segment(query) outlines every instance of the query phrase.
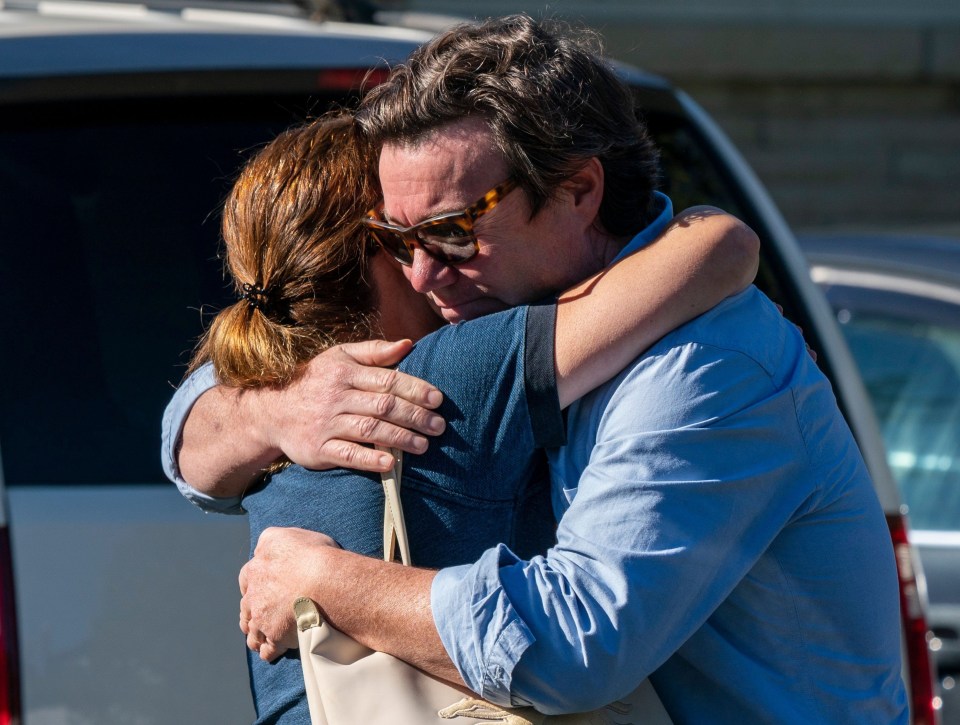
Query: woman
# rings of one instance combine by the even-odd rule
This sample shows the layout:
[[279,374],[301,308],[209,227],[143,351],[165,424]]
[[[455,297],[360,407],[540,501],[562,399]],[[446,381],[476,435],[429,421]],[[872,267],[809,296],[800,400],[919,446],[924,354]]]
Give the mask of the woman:
[[[218,315],[198,349],[192,368],[211,361],[221,382],[245,388],[284,384],[294,379],[301,365],[332,344],[377,337],[420,340],[399,368],[434,383],[446,396],[439,413],[447,419],[447,430],[423,455],[406,457],[402,493],[414,564],[435,567],[472,561],[486,548],[503,541],[524,556],[544,551],[551,543],[552,522],[540,448],[563,444],[561,408],[610,377],[662,335],[749,284],[757,266],[753,233],[731,217],[709,210],[688,213],[672,225],[661,241],[564,294],[558,303],[522,307],[443,329],[424,297],[412,291],[394,259],[374,246],[359,220],[378,200],[371,155],[348,117],[339,116],[287,131],[266,147],[244,168],[225,205],[223,224],[228,266],[241,299]],[[377,476],[346,470],[315,472],[278,462],[271,473],[244,494],[243,505],[250,517],[252,548],[266,526],[295,526],[325,532],[346,549],[381,556],[383,499]],[[309,723],[298,660],[295,653],[270,664],[250,655],[251,680],[259,722]]]

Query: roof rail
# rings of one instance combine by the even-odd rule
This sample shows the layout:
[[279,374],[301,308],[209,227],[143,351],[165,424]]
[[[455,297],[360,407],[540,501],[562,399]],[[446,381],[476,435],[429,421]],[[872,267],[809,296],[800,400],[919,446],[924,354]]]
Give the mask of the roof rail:
[[0,9],[33,12],[42,14],[54,6],[63,12],[71,8],[78,10],[82,8],[101,8],[105,11],[112,9],[137,8],[141,12],[147,11],[164,13],[179,14],[187,7],[201,9],[215,9],[242,12],[279,15],[302,18],[306,17],[305,9],[294,0],[143,0],[139,3],[128,0],[0,0]]

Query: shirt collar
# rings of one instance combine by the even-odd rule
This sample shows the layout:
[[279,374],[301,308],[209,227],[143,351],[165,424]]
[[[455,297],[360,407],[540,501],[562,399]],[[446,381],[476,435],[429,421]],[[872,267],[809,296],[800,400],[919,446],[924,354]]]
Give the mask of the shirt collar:
[[660,235],[665,229],[673,217],[673,210],[672,201],[664,193],[653,191],[654,201],[654,208],[658,210],[656,218],[646,227],[637,234],[620,252],[613,261],[614,263],[646,246]]

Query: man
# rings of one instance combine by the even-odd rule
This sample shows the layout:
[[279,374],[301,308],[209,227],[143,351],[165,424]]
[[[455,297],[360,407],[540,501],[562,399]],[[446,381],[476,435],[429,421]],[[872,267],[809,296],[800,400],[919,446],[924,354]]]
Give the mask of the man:
[[[295,642],[289,601],[304,592],[316,600],[332,624],[372,648],[390,652],[438,676],[465,684],[491,701],[554,713],[589,710],[622,697],[649,676],[672,718],[682,722],[902,722],[908,717],[899,668],[898,595],[888,535],[861,458],[825,381],[810,360],[799,336],[753,288],[669,335],[612,381],[568,411],[568,445],[550,453],[555,511],[559,518],[557,544],[544,556],[521,562],[503,546],[487,551],[476,564],[436,572],[398,567],[344,552],[323,536],[299,530],[267,530],[241,576],[241,623],[250,644],[269,660]],[[453,323],[551,294],[601,269],[627,250],[652,238],[670,214],[662,198],[652,194],[655,153],[630,109],[629,93],[593,54],[522,16],[448,32],[423,48],[366,99],[359,115],[370,137],[382,145],[380,173],[384,199],[374,231],[408,266],[407,277]],[[459,265],[442,263],[409,228],[466,207],[508,178],[519,186],[476,226],[476,255]],[[181,465],[210,466],[239,445],[238,477],[272,459],[281,448],[270,420],[226,446],[206,429],[204,407],[224,392],[202,397],[185,430]],[[398,402],[395,419],[429,433],[431,415]],[[429,402],[430,387],[392,376],[383,388],[403,389],[413,401]],[[379,434],[414,450],[424,441],[387,426]]]

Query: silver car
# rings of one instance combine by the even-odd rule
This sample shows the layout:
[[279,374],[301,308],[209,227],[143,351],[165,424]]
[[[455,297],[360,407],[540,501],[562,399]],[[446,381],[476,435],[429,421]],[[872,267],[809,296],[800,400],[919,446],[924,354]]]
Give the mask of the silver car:
[[857,362],[879,418],[891,467],[897,479],[911,525],[911,540],[918,551],[926,574],[933,648],[943,690],[943,723],[960,725],[960,579],[960,239],[939,237],[825,234],[806,236],[800,240],[811,264],[811,274],[827,296]]
[[[210,312],[224,301],[225,286],[218,254],[218,208],[245,155],[291,123],[353,99],[391,62],[405,57],[427,35],[396,27],[312,21],[296,5],[200,3],[190,6],[171,0],[143,4],[7,0],[0,9],[0,340],[5,342],[0,364],[0,484],[8,500],[0,513],[0,719],[32,725],[239,723],[252,720],[242,638],[237,627],[237,570],[248,554],[244,520],[204,515],[183,501],[161,474],[158,420]],[[760,284],[805,331],[820,355],[873,473],[891,528],[901,570],[905,654],[915,722],[934,721],[921,581],[899,517],[900,503],[859,377],[825,302],[811,283],[792,236],[765,191],[717,127],[691,99],[662,79],[623,69],[663,150],[664,184],[679,208],[696,203],[714,203],[744,218],[765,241]]]

